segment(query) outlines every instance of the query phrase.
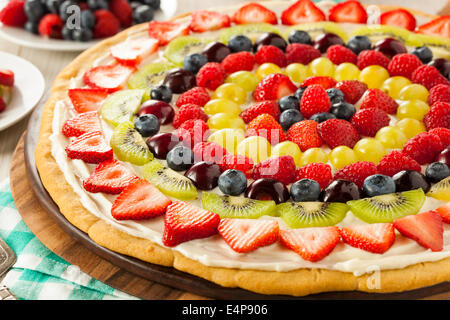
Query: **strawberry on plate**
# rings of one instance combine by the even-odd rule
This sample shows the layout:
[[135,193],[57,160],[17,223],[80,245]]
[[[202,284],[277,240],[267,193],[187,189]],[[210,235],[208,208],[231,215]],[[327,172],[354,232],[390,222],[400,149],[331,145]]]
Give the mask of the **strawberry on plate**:
[[319,147],[323,144],[322,140],[317,130],[318,122],[311,120],[304,120],[293,124],[289,129],[286,134],[288,140],[293,142],[297,144],[300,148],[303,153],[310,148]]
[[335,22],[340,22],[361,23],[366,23],[368,16],[366,11],[359,1],[350,0],[339,3],[332,7],[329,11],[329,20]]
[[282,24],[287,25],[294,25],[304,23],[312,22],[325,21],[326,17],[324,13],[310,0],[299,0],[282,12],[281,16],[281,20]]
[[90,176],[83,182],[83,186],[88,192],[95,193],[101,192],[109,194],[119,194],[121,192],[138,178],[133,172],[120,162],[116,160],[109,160],[102,162],[98,165]]
[[129,39],[125,41],[111,47],[111,54],[114,58],[118,62],[122,64],[130,65],[134,66],[139,64],[142,60],[149,56],[153,53],[158,49],[158,40],[151,38],[146,39]]
[[116,64],[97,66],[92,68],[86,71],[83,76],[83,80],[85,84],[92,88],[97,89],[103,89],[109,92],[113,92],[122,89],[125,83],[128,79],[131,74],[135,71],[135,67],[123,65],[118,63]]
[[202,10],[196,11],[192,13],[191,18],[190,29],[195,32],[203,32],[221,29],[222,28],[229,27],[231,23],[231,19],[228,15],[213,11]]
[[91,111],[89,112],[81,113],[65,122],[62,128],[62,132],[65,136],[70,137],[77,137],[86,133],[91,132],[97,131],[101,131],[100,119],[96,111]]
[[395,230],[393,224],[387,223],[377,223],[373,224],[365,224],[343,227],[340,231],[343,241],[352,246],[373,253],[381,254],[387,251],[393,244],[395,240]]
[[221,219],[218,214],[197,207],[187,202],[178,201],[173,203],[167,208],[165,218],[165,224],[163,238],[163,244],[169,247],[172,247],[184,242],[197,239],[209,237],[217,233],[217,228]]
[[148,32],[150,37],[158,40],[161,47],[167,44],[172,40],[179,36],[188,35],[190,30],[189,24],[185,24],[172,21],[150,21],[148,27]]
[[442,217],[436,211],[429,211],[415,215],[411,215],[395,220],[394,223],[395,228],[403,235],[415,241],[424,247],[433,251],[442,251],[443,247],[443,228]]
[[413,32],[416,27],[416,20],[414,16],[408,11],[404,9],[396,9],[394,10],[386,11],[380,15],[380,24],[394,26],[404,28]]
[[289,155],[282,155],[284,156],[270,158],[258,163],[254,166],[253,170],[252,179],[257,180],[263,178],[268,178],[275,179],[282,182],[283,184],[287,185],[293,182],[296,176],[296,166],[293,157]]
[[164,214],[167,207],[173,202],[162,193],[154,186],[145,180],[141,179],[138,179],[123,189],[112,205],[111,214],[116,220],[140,220],[152,218]]
[[255,2],[251,2],[243,6],[232,15],[232,21],[237,24],[265,23],[273,24],[277,24],[277,17],[275,13],[267,8],[260,4]]
[[322,140],[332,149],[336,147],[341,145],[353,148],[356,143],[361,138],[353,125],[347,121],[342,119],[330,119],[321,123],[317,126],[317,130]]
[[68,158],[73,159],[78,159],[82,160],[87,163],[99,163],[113,158],[113,150],[105,140],[101,132],[98,131],[94,132],[89,132],[82,135],[76,138],[66,147],[66,151]]
[[440,215],[444,222],[450,224],[450,203],[448,203],[434,210],[435,211]]
[[14,86],[14,82],[15,78],[14,72],[8,69],[1,69],[0,67],[0,85],[10,87]]
[[316,262],[321,260],[331,253],[331,252],[341,240],[338,227],[332,227],[302,228],[297,229],[283,230],[280,231],[280,238],[281,244],[297,253],[304,259],[312,262]]
[[273,145],[274,145],[286,140],[285,135],[281,126],[275,119],[274,117],[268,114],[263,113],[255,118],[248,124],[246,132],[246,136],[261,136],[265,138]]
[[360,109],[373,108],[377,108],[382,110],[389,114],[395,114],[397,111],[398,103],[385,92],[377,88],[372,88],[365,91],[365,92],[362,98]]
[[441,37],[449,38],[450,36],[450,15],[445,15],[428,22],[417,27],[415,31],[416,32],[421,34],[432,35],[443,36]]
[[277,73],[273,73],[275,74],[270,74],[262,79],[257,86],[254,92],[253,96],[256,101],[273,100],[278,100],[282,97],[290,95],[294,93],[297,88],[293,82],[291,81],[289,77],[283,74]]
[[235,251],[239,253],[248,253],[262,247],[270,245],[276,242],[279,237],[279,227],[278,222],[274,220],[252,219],[227,219],[221,219],[218,229],[219,233],[228,245]]
[[109,94],[107,90],[103,89],[79,88],[75,88],[73,89],[69,89],[68,94],[71,101],[75,109],[79,113],[94,111],[98,111],[100,108],[103,102],[108,96]]
[[245,109],[245,110],[241,112],[240,116],[244,121],[245,123],[249,123],[254,119],[261,114],[265,113],[270,115],[278,121],[280,114],[280,110],[277,101],[267,100],[269,101],[263,101],[252,104]]
[[[315,114],[319,113],[328,112],[330,111],[331,103],[328,95],[325,89],[322,85],[316,84],[310,84],[305,90],[302,95],[300,102],[300,109],[301,113],[305,118],[309,118]],[[312,82],[313,79],[319,79],[314,77],[305,80],[305,82]],[[321,81],[324,79],[320,79]]]

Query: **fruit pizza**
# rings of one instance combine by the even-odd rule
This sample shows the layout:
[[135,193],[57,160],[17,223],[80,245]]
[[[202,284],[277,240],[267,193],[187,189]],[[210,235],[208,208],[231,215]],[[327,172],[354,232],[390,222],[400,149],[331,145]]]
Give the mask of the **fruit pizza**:
[[[238,287],[264,294],[305,295],[329,291],[399,292],[450,281],[450,80],[449,16],[436,17],[403,8],[368,6],[352,0],[339,3],[300,0],[263,2],[187,13],[169,21],[157,21],[136,25],[84,52],[58,75],[43,113],[35,160],[43,183],[64,216],[101,246],[152,263],[169,266],[227,287]],[[375,270],[380,278],[375,288],[370,280]]]

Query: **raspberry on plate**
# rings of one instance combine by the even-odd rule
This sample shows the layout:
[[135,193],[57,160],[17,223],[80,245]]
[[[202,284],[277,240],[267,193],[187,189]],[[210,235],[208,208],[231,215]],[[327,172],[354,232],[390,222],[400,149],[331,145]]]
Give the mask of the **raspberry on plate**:
[[443,76],[435,67],[426,65],[422,65],[415,70],[412,74],[411,79],[415,83],[420,84],[424,86],[429,90],[435,86],[441,84],[450,85],[450,81]]
[[377,165],[377,169],[378,173],[389,176],[393,176],[397,173],[404,170],[412,170],[416,171],[421,172],[421,167],[419,163],[401,151],[397,150],[390,151],[390,153],[383,157]]
[[394,114],[397,112],[398,104],[396,101],[383,91],[377,88],[371,88],[366,91],[363,96],[360,108],[362,109],[369,108],[378,108],[383,110],[389,114]]
[[209,127],[206,122],[200,119],[191,119],[182,123],[178,129],[176,130],[176,134],[187,146],[191,147],[196,145],[196,143],[204,141],[208,138],[210,132]]
[[248,178],[250,178],[253,170],[254,164],[253,160],[244,155],[237,155],[229,153],[228,153],[224,155],[219,164],[222,170],[224,171],[229,169],[233,169],[242,171],[247,177]]
[[407,141],[402,150],[405,154],[409,156],[415,160],[421,165],[433,162],[437,154],[443,150],[442,143],[438,135],[433,134],[428,132],[423,132]]
[[319,50],[310,45],[298,43],[292,43],[287,46],[285,52],[288,65],[292,63],[300,63],[306,65],[310,63],[314,59],[321,57],[321,54]]
[[18,27],[23,27],[28,20],[24,10],[25,1],[19,0],[9,1],[6,5],[0,12],[0,22],[7,26]]
[[402,76],[411,79],[413,72],[423,64],[416,55],[404,53],[405,54],[398,54],[393,57],[388,66],[387,69],[391,77],[396,76]]
[[432,105],[430,109],[423,119],[423,122],[428,130],[440,127],[450,129],[450,103],[442,102],[437,102]]
[[93,32],[94,38],[104,38],[112,36],[118,33],[121,25],[119,20],[108,10],[101,9],[94,11],[94,15],[96,19],[96,23]]
[[64,21],[56,14],[46,14],[41,20],[39,24],[39,34],[46,37],[57,39],[61,39],[62,37],[62,30],[64,26]]
[[195,87],[183,93],[178,97],[176,104],[177,107],[180,107],[186,104],[194,104],[203,107],[210,99],[209,93],[208,92],[205,88],[201,87]]
[[296,166],[293,157],[289,155],[286,155],[278,157],[268,159],[256,164],[253,169],[252,178],[255,180],[262,178],[270,178],[275,179],[282,182],[283,184],[287,185],[291,183],[295,180],[296,170]]
[[279,48],[275,46],[271,45],[263,45],[258,51],[255,55],[255,57],[256,63],[260,65],[264,63],[272,63],[277,65],[280,67],[285,67],[287,64],[287,60],[285,55],[283,51]]
[[347,146],[352,149],[360,137],[358,133],[351,123],[345,120],[341,119],[329,119],[317,125],[317,131],[324,142],[332,149],[338,146]]
[[336,172],[332,180],[346,180],[355,183],[358,187],[362,188],[365,178],[366,178],[377,173],[377,169],[376,165],[372,162],[366,161],[358,161],[344,167]]
[[274,119],[278,121],[280,116],[280,110],[277,102],[272,100],[262,101],[251,105],[241,112],[240,116],[246,124],[248,123],[258,116],[265,113],[271,115]]
[[374,137],[378,130],[385,126],[389,125],[390,119],[388,115],[384,110],[377,108],[366,108],[360,110],[354,114],[350,121],[360,135],[365,136]]
[[226,76],[225,70],[221,64],[216,62],[210,62],[202,66],[198,72],[196,77],[197,85],[201,87],[204,87],[211,90],[214,90],[222,84],[223,84]]
[[292,125],[287,132],[287,139],[297,144],[300,148],[302,152],[306,151],[310,148],[319,147],[323,145],[322,139],[321,139],[317,130],[318,122],[311,120],[303,120]]
[[122,27],[126,28],[132,25],[133,21],[133,10],[127,0],[110,0],[109,3],[109,9],[116,17],[119,21]]
[[193,150],[195,162],[202,161],[206,161],[216,163],[220,165],[224,156],[228,154],[227,150],[220,145],[214,142],[200,142],[194,145]]
[[336,65],[338,65],[342,63],[349,63],[356,64],[357,62],[357,57],[355,53],[351,50],[344,46],[340,45],[333,45],[329,47],[328,48],[326,52],[327,57]]
[[197,105],[193,104],[186,104],[182,106],[181,106],[178,111],[174,117],[172,124],[174,128],[178,128],[179,127],[186,121],[192,119],[198,119],[202,120],[206,122],[208,119],[208,117],[201,107]]
[[440,84],[439,84],[435,86],[429,91],[428,102],[430,106],[432,105],[436,102],[443,102],[450,103],[450,85]]
[[232,53],[225,57],[225,58],[221,63],[226,73],[229,74],[239,71],[252,71],[255,63],[255,56],[249,52],[245,51],[240,51],[242,52]]
[[305,118],[309,118],[313,115],[319,113],[325,112],[329,112],[331,105],[329,97],[324,88],[320,85],[312,85],[307,87],[302,96],[300,102],[300,110],[302,114]]
[[357,80],[345,80],[337,83],[335,87],[343,92],[345,97],[345,101],[350,102],[348,103],[354,104],[359,101],[360,97],[361,98],[368,88],[368,86],[364,83]]
[[286,140],[284,132],[281,126],[274,118],[274,117],[268,114],[261,114],[255,118],[248,124],[246,132],[246,136],[260,136],[265,138],[273,145]]
[[293,83],[288,76],[278,73],[268,75],[261,80],[257,86],[253,94],[255,101],[274,100],[278,100],[284,96],[290,95],[296,91],[297,87]]
[[297,170],[296,175],[296,180],[305,179],[303,178],[315,180],[319,184],[322,189],[326,188],[332,179],[332,172],[330,164],[320,163],[311,163]]
[[389,58],[382,53],[378,51],[372,50],[362,50],[357,57],[357,65],[360,70],[372,65],[378,65],[383,67],[387,69],[388,66],[390,62]]

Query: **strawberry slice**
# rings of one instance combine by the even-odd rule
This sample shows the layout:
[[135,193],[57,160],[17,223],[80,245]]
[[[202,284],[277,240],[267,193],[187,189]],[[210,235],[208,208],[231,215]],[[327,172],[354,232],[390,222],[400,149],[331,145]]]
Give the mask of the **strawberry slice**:
[[4,98],[0,96],[0,112],[2,112],[6,109],[7,105],[4,99],[2,99]]
[[442,218],[436,211],[428,211],[415,215],[411,215],[395,220],[394,223],[395,228],[404,236],[414,240],[422,246],[433,251],[443,251],[443,225]]
[[171,203],[172,201],[162,193],[154,186],[145,180],[141,179],[138,179],[123,189],[112,205],[111,214],[116,220],[142,220],[152,218],[164,214],[167,208]]
[[290,95],[296,91],[297,87],[292,82],[289,77],[283,74],[274,73],[267,76],[258,84],[255,90],[253,95],[255,100],[257,101],[274,100],[278,100],[282,97]]
[[107,90],[101,89],[79,88],[74,89],[69,89],[68,94],[75,109],[79,113],[94,111],[98,111],[102,104],[109,94]]
[[89,192],[94,193],[102,192],[110,194],[119,194],[121,192],[138,178],[133,172],[120,162],[116,160],[108,160],[99,164],[94,171],[83,183],[84,188]]
[[387,11],[381,14],[380,19],[380,24],[400,27],[413,31],[416,27],[416,20],[414,16],[408,11],[404,9],[398,9],[394,10]]
[[251,219],[224,219],[220,221],[218,229],[219,233],[230,247],[235,251],[241,253],[247,253],[255,250],[261,247],[270,245],[276,242],[279,236],[279,227],[278,222],[273,220]]
[[350,0],[339,3],[332,7],[329,11],[329,21],[339,22],[362,23],[366,23],[368,16],[365,8],[361,5],[359,1],[354,0]]
[[113,152],[112,148],[108,145],[103,136],[101,132],[97,131],[98,132],[89,132],[82,135],[76,138],[67,146],[66,150],[67,156],[71,159],[78,159],[82,160],[87,163],[99,163],[113,158]]
[[109,92],[113,92],[122,89],[125,83],[128,79],[131,74],[135,71],[135,67],[118,64],[113,64],[111,65],[107,65],[94,67],[86,71],[83,76],[83,80],[85,84],[92,88],[97,89],[103,89]]
[[64,124],[62,128],[62,132],[65,136],[70,137],[77,137],[89,132],[97,131],[101,131],[101,126],[99,117],[97,111],[92,111],[88,112],[79,114],[73,118],[67,120]]
[[310,22],[314,22],[325,21],[326,17],[324,13],[310,0],[299,0],[282,12],[281,16],[281,20],[282,24],[289,25],[293,25]]
[[222,28],[229,27],[231,23],[231,19],[228,15],[213,11],[202,10],[192,13],[191,18],[190,29],[195,32],[203,32],[221,29]]
[[448,203],[440,207],[435,210],[442,218],[445,223],[450,223],[450,203]]
[[366,224],[344,227],[340,231],[342,239],[348,244],[352,246],[369,252],[381,254],[387,251],[393,244],[395,240],[395,230],[393,225],[389,223],[376,223],[374,224]]
[[116,45],[111,48],[111,54],[118,62],[122,64],[134,66],[139,64],[142,60],[149,56],[153,53],[158,49],[158,40],[151,38],[146,39],[129,39]]
[[15,86],[14,85],[15,76],[13,71],[6,69],[0,69],[0,85],[1,85],[9,87]]
[[450,15],[446,15],[440,17],[421,25],[416,28],[415,32],[423,34],[432,35],[443,36],[441,37],[449,38],[450,36]]
[[183,201],[179,201],[171,204],[167,209],[165,217],[165,225],[163,237],[163,244],[169,247],[172,247],[184,242],[196,239],[209,237],[217,233],[217,228],[221,219],[218,214],[205,210]]
[[188,35],[190,30],[189,25],[175,22],[171,21],[151,21],[149,23],[148,32],[150,37],[158,40],[161,47],[167,44],[172,40],[179,36]]
[[232,21],[237,24],[263,23],[277,24],[277,18],[276,14],[272,11],[261,5],[255,2],[251,2],[243,6],[237,11],[232,15]]
[[283,245],[300,255],[303,259],[314,262],[319,261],[326,257],[336,246],[340,241],[339,227],[318,227],[316,228],[305,228],[285,230],[280,230],[280,240]]

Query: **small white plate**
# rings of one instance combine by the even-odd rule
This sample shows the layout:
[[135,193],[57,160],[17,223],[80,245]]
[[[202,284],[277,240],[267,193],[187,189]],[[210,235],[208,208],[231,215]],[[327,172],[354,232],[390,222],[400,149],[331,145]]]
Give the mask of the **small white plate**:
[[15,84],[13,90],[11,103],[9,103],[4,111],[0,113],[0,130],[3,130],[11,126],[19,121],[29,114],[38,103],[42,97],[45,89],[45,80],[38,68],[26,60],[11,54],[3,52],[0,52],[0,68],[4,68],[12,70],[15,75]]
[[[78,52],[83,51],[98,43],[102,39],[86,42],[80,42],[46,38],[39,35],[35,35],[28,32],[25,29],[5,26],[0,23],[0,38],[21,46],[30,48],[57,51]],[[174,16],[177,8],[177,0],[165,0],[161,2],[161,9],[155,12],[154,20],[167,20]],[[6,5],[8,1],[0,0],[0,10]]]

